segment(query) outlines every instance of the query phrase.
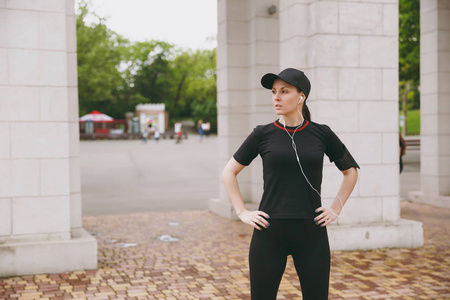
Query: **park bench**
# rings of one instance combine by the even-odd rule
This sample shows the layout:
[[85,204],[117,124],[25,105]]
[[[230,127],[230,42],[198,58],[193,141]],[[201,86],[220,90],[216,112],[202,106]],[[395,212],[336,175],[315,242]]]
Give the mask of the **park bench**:
[[416,137],[412,138],[405,138],[406,148],[408,150],[420,150],[420,138]]

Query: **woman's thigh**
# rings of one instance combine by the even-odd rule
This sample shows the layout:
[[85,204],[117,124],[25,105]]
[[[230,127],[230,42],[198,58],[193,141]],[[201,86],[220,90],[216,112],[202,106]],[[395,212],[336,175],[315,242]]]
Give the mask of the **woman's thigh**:
[[330,250],[326,228],[315,225],[313,221],[303,225],[302,227],[305,232],[304,241],[295,241],[296,243],[291,253],[293,258],[295,267],[300,280],[301,287],[304,300],[324,300],[328,299],[329,280],[330,270]]
[[258,300],[275,300],[282,277],[286,266],[287,256],[279,242],[279,241],[274,240],[273,230],[262,229],[264,230],[262,231],[255,230],[251,242],[249,256],[251,295],[251,299]]

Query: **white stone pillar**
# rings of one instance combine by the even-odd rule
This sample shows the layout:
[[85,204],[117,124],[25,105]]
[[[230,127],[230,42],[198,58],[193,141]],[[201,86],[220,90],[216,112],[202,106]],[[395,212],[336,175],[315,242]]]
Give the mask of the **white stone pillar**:
[[0,1],[0,109],[0,210],[0,277],[27,274],[48,273],[97,268],[97,245],[95,239],[82,229],[79,159],[76,41],[74,2],[70,1]]
[[[219,171],[221,172],[227,162],[256,125],[267,123],[274,120],[275,116],[271,103],[271,94],[262,89],[259,82],[262,74],[279,68],[278,45],[278,14],[269,15],[268,7],[278,2],[267,0],[262,1],[242,0],[218,0],[218,34],[217,67],[219,158]],[[259,157],[239,175],[239,180],[241,192],[248,207],[257,206],[262,193],[262,167]],[[210,210],[230,219],[236,219],[236,215],[227,195],[224,185],[220,182],[219,193],[219,198],[210,200]]]
[[420,191],[411,192],[407,195],[410,200],[441,207],[450,208],[450,1],[442,0],[427,0],[421,2],[421,42],[420,46],[421,56],[421,83],[420,87],[421,95],[421,184]]
[[[355,190],[345,209],[345,215],[334,225],[329,227],[331,249],[366,249],[384,247],[414,247],[423,245],[422,223],[400,219],[399,194],[398,123],[398,0],[358,1],[281,0],[277,3],[266,1],[223,1],[219,8],[218,88],[219,92],[219,135],[222,143],[221,168],[231,156],[254,125],[268,123],[275,117],[270,102],[270,97],[259,84],[262,75],[268,71],[277,73],[287,67],[303,69],[312,82],[312,90],[307,102],[311,110],[313,121],[330,125],[352,152],[362,168],[362,174]],[[262,175],[260,164],[255,161],[256,167],[250,168],[251,174],[244,178],[244,199],[257,204],[260,200]],[[328,206],[338,190],[342,175],[333,164],[326,163],[324,170],[323,203]],[[251,70],[250,76],[244,71],[242,77],[232,76],[244,85],[239,86],[239,97],[231,97],[230,92],[235,88],[235,82],[221,80],[221,73],[246,66]],[[235,46],[236,40],[229,38],[239,34],[239,44],[246,47],[237,52],[223,50]],[[275,4],[280,11],[270,17],[267,12],[268,7]],[[251,12],[242,16],[239,29],[234,23],[238,12]],[[227,201],[226,193],[222,189],[219,202],[224,208]],[[268,47],[262,41],[266,38],[271,49],[259,59],[258,54]],[[276,27],[275,21],[279,23],[279,38],[270,31]],[[246,31],[245,20],[250,20],[252,30]],[[238,59],[246,59],[239,64],[229,63]],[[279,54],[279,64],[273,60]],[[265,30],[266,35],[258,35]],[[228,131],[224,134],[222,126]],[[227,209],[232,210],[228,202]],[[236,116],[243,114],[243,119]],[[276,45],[278,39],[278,52]]]
[[[337,223],[329,227],[330,245],[332,249],[364,249],[384,247],[414,247],[423,245],[423,233],[421,223],[400,219],[399,193],[398,122],[398,5],[397,0],[359,1],[280,0],[280,68],[294,67],[305,71],[312,83],[311,93],[306,103],[310,108],[313,121],[329,125],[347,146],[361,167],[361,175],[354,191]],[[341,173],[325,159],[322,199],[324,205],[329,206],[334,199],[342,179]]]

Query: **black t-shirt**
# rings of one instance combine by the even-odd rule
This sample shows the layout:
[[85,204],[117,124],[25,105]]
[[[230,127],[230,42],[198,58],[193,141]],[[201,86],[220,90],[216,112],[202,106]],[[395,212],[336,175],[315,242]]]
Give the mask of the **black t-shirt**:
[[[257,155],[261,156],[263,164],[263,170],[264,190],[259,209],[267,213],[271,218],[280,219],[313,219],[317,214],[313,211],[322,205],[320,196],[314,191],[303,176],[295,154],[291,139],[280,122],[276,121],[270,124],[257,126],[233,156],[238,163],[248,166]],[[286,127],[292,137],[293,132],[298,155],[304,172],[311,185],[320,193],[322,180],[323,163],[324,153],[329,157],[330,162],[338,160],[347,154],[351,157],[344,145],[336,135],[328,126],[306,121],[304,125],[295,131],[296,127]],[[359,166],[354,161],[347,168]]]

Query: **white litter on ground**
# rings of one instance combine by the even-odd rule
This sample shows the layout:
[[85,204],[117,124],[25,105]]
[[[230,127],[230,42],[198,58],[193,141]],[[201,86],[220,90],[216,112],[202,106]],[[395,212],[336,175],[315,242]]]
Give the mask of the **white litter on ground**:
[[169,235],[162,235],[158,237],[159,240],[165,242],[175,242],[179,240],[178,238],[175,238]]

